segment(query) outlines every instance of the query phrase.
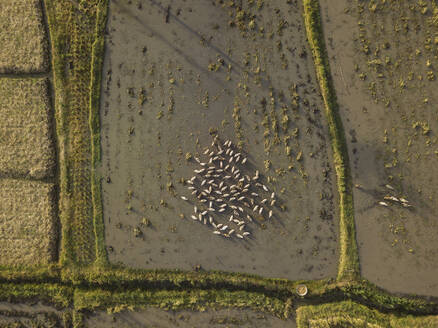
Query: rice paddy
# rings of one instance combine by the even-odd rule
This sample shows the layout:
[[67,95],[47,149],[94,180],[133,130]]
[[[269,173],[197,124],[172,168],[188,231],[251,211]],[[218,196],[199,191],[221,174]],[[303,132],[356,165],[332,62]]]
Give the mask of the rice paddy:
[[48,46],[41,5],[41,1],[37,0],[2,0],[0,3],[0,42],[1,46],[0,55],[0,73],[9,73],[14,74],[47,72],[49,67]]
[[43,13],[40,1],[1,1],[0,6],[0,41],[2,45],[0,53],[0,73],[7,74],[0,77],[0,238],[0,263],[3,267],[42,266],[52,264],[58,258],[58,244],[59,236],[57,214],[57,199],[55,183],[56,161],[53,119],[48,78],[43,76],[39,77],[26,76],[26,74],[45,73],[48,69],[47,39],[43,22]]
[[[305,40],[301,4],[276,2],[259,8],[254,4],[237,5],[218,2],[198,4],[190,2],[170,11],[169,22],[165,20],[167,4],[152,3],[145,7],[118,1],[110,3],[101,113],[102,120],[103,206],[106,242],[110,261],[136,268],[194,269],[240,271],[273,277],[296,278],[321,278],[336,275],[337,229],[335,218],[334,188],[327,128],[310,55]],[[222,208],[216,207],[212,217],[216,225],[221,224],[215,235],[205,227],[211,222],[207,215],[210,201],[191,203],[182,200],[181,195],[192,200],[188,182],[195,170],[203,170],[195,160],[210,161],[204,153],[216,134],[221,139],[223,151],[227,150],[223,143],[229,139],[232,144],[233,158],[247,161],[241,168],[236,165],[237,174],[232,173],[234,161],[215,168],[229,172],[210,172],[206,164],[206,175],[230,175],[230,186],[240,183],[254,202],[242,199],[219,213]],[[258,170],[261,181],[251,181],[252,187],[244,188],[248,182],[238,182],[247,175],[254,177]],[[219,177],[214,181],[204,175],[208,192],[209,183],[220,185]],[[223,192],[215,186],[211,191],[216,196]],[[192,215],[201,220],[206,225],[195,222]],[[193,213],[195,204],[201,213]]]
[[0,198],[1,202],[0,211],[0,265],[38,265],[47,264],[53,261],[57,256],[57,238],[58,232],[54,206],[55,202],[54,187],[52,183],[24,180],[2,178],[0,181]]
[[[427,78],[434,69],[432,63],[436,45],[427,41],[436,30],[434,23],[434,3],[428,1],[412,4],[401,1],[377,2],[368,3],[342,1],[331,7],[323,0],[323,17],[327,32],[326,40],[341,111],[343,116],[352,165],[358,243],[362,274],[376,284],[392,291],[421,294],[438,295],[435,275],[438,246],[436,236],[438,227],[434,219],[438,210],[435,200],[437,189],[435,169],[438,159],[434,151],[437,139],[433,127],[437,117],[432,105],[436,100],[434,81]],[[340,31],[336,26],[341,23],[351,28]],[[397,278],[392,277],[394,271],[398,271]]]
[[435,327],[438,308],[435,298],[435,222],[435,113],[436,5],[431,1],[344,1],[329,4],[324,0],[178,2],[147,0],[80,1],[64,0],[18,1],[0,2],[0,88],[0,320],[0,326],[73,327],[125,326],[294,327]]
[[50,96],[48,88],[48,80],[44,78],[20,79],[0,78],[0,119],[0,151],[2,155],[0,159],[0,176],[39,179],[46,179],[54,176],[56,166],[55,159],[55,152],[53,138],[53,115],[50,103]]

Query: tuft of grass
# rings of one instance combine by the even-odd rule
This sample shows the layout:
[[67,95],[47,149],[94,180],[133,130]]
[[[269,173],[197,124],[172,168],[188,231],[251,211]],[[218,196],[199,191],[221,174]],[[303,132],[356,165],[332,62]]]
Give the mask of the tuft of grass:
[[342,122],[339,112],[335,91],[331,76],[328,58],[325,47],[319,4],[318,0],[303,0],[304,8],[304,18],[308,41],[312,51],[317,78],[319,83],[325,106],[327,119],[329,126],[330,137],[333,153],[334,162],[337,178],[337,184],[340,202],[339,206],[340,212],[340,255],[337,279],[338,281],[349,280],[357,280],[360,276],[360,270],[354,218],[353,199],[352,181],[349,163],[349,159],[346,140]]

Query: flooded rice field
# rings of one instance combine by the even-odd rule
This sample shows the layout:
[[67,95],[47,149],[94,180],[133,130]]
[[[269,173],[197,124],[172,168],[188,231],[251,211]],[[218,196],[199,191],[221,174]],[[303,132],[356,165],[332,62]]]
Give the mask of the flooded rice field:
[[267,314],[255,312],[249,309],[241,310],[234,309],[208,310],[203,312],[181,311],[168,311],[151,308],[134,312],[130,311],[125,311],[113,314],[108,314],[104,312],[98,312],[89,316],[85,321],[87,327],[115,327],[119,328],[130,327],[134,328],[147,327],[163,328],[178,327],[184,328],[207,327],[248,327],[255,328],[259,327],[274,328],[292,328],[296,327],[295,321],[291,319],[284,320]]
[[315,279],[335,276],[337,264],[337,215],[334,173],[331,167],[331,152],[322,103],[305,37],[301,4],[297,1],[281,1],[249,3],[242,7],[233,2],[213,1],[117,1],[110,2],[106,39],[102,102],[103,199],[106,241],[110,260],[130,267],[150,269],[154,268],[223,270],[294,279]]
[[438,296],[437,264],[438,248],[438,209],[437,138],[436,131],[438,94],[436,92],[435,69],[438,63],[436,58],[438,39],[430,37],[436,34],[437,25],[432,22],[435,7],[432,1],[413,3],[400,1],[376,2],[368,3],[344,0],[333,2],[321,1],[323,22],[330,63],[347,138],[353,175],[355,216],[362,274],[367,279],[392,292]]

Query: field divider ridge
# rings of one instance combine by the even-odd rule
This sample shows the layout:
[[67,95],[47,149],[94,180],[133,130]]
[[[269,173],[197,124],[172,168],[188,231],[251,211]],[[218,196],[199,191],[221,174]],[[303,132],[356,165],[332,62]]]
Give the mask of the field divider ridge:
[[337,179],[337,186],[339,194],[339,210],[340,214],[339,225],[340,254],[337,278],[338,281],[358,280],[360,277],[360,268],[355,226],[353,200],[352,180],[346,139],[341,117],[339,111],[335,90],[331,76],[328,56],[325,47],[319,2],[318,0],[303,0],[304,12],[304,19],[308,42],[312,51],[316,73],[324,103],[326,115],[328,123],[333,154],[334,163]]
[[108,0],[102,0],[97,4],[96,25],[94,40],[92,45],[91,66],[90,97],[90,108],[89,119],[91,138],[91,188],[93,208],[93,223],[95,236],[96,252],[95,261],[97,265],[105,265],[109,264],[105,244],[103,210],[102,206],[101,177],[97,171],[101,164],[100,125],[100,115],[99,117],[100,106],[101,84],[103,63],[105,48],[105,41],[104,34],[107,20],[108,8],[109,5]]

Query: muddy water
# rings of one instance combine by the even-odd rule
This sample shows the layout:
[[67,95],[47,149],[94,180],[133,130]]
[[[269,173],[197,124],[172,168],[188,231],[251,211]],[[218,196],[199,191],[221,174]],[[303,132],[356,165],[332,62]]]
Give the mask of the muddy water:
[[[424,142],[429,138],[434,146],[435,131],[426,136],[419,134],[410,126],[413,121],[426,121],[432,112],[426,108],[418,109],[418,97],[429,97],[429,102],[436,104],[437,98],[433,84],[426,85],[417,91],[413,88],[401,93],[395,88],[388,86],[391,75],[386,73],[378,90],[392,99],[389,106],[383,101],[375,102],[367,87],[373,76],[367,69],[366,61],[354,41],[358,36],[358,16],[354,1],[343,0],[329,3],[327,0],[321,1],[325,36],[329,54],[331,68],[347,138],[355,188],[354,193],[354,203],[362,276],[391,292],[410,293],[438,296],[438,265],[436,260],[438,255],[437,192],[437,159],[430,155],[431,148]],[[395,202],[385,201],[390,206],[386,207],[376,204],[388,195],[407,198],[414,208],[404,208]],[[392,46],[386,55],[394,60],[412,52],[397,46]],[[388,33],[370,37],[372,45],[386,41],[393,43],[396,37]],[[392,24],[392,19],[389,15],[386,19],[380,16],[376,24]],[[418,37],[400,44],[406,46],[421,42],[419,32]],[[368,76],[367,81],[362,81],[358,75],[364,71]],[[411,137],[414,141],[411,149],[407,146]],[[396,190],[391,190],[385,187],[388,182]],[[415,153],[422,154],[417,159]],[[424,73],[425,69],[415,71]],[[388,137],[385,141],[385,129]],[[357,73],[355,65],[359,65]],[[393,27],[387,27],[388,32]]]
[[128,327],[138,328],[143,327],[167,327],[194,327],[263,327],[272,328],[283,327],[292,328],[296,327],[294,319],[283,320],[267,314],[255,312],[251,310],[224,309],[220,310],[208,310],[204,312],[181,311],[175,312],[151,308],[149,309],[133,312],[123,312],[110,315],[104,312],[98,312],[90,316],[86,320],[86,327],[115,327],[119,328]]
[[[228,22],[235,20],[237,8],[223,7],[219,2],[177,1],[119,1],[110,2],[104,70],[102,108],[103,194],[106,241],[111,262],[138,268],[177,268],[189,270],[199,266],[207,270],[237,271],[293,279],[311,279],[335,276],[337,261],[337,212],[327,130],[302,21],[302,8],[293,1],[289,5],[283,1],[267,2],[260,8],[244,8],[256,18],[244,20],[246,31]],[[186,161],[186,153],[202,157],[203,148],[210,145],[215,128],[222,140],[229,139],[236,144],[241,143],[242,151],[248,154],[248,164],[242,171],[252,176],[259,169],[264,183],[279,197],[272,218],[250,226],[251,238],[244,241],[213,235],[212,228],[190,219],[194,204],[180,200],[181,194],[190,198],[190,193],[180,182],[181,178],[189,179],[197,167],[194,160]],[[283,113],[289,116],[289,123],[282,126]],[[269,169],[264,169],[268,159],[271,163]],[[287,144],[291,154],[286,155]]]

